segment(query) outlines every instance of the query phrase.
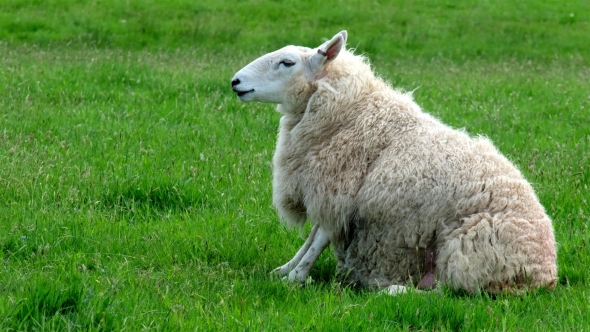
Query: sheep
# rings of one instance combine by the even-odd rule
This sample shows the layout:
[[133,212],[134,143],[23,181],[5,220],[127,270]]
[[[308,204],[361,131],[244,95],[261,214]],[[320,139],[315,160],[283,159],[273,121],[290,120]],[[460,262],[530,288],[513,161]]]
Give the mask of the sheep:
[[303,226],[308,220],[314,226],[304,245],[290,261],[274,271],[293,281],[304,281],[322,251],[331,244],[337,261],[338,275],[352,285],[397,293],[411,287],[427,290],[442,285],[454,290],[495,293],[508,292],[518,294],[530,289],[553,288],[557,281],[556,247],[552,224],[531,186],[516,167],[483,136],[471,137],[464,131],[453,129],[423,111],[413,100],[412,95],[395,89],[374,74],[366,58],[344,49],[348,34],[342,31],[315,49],[296,46],[287,46],[257,59],[236,73],[231,82],[232,88],[241,101],[274,103],[281,114],[276,150],[273,159],[273,203],[282,221],[290,226]]

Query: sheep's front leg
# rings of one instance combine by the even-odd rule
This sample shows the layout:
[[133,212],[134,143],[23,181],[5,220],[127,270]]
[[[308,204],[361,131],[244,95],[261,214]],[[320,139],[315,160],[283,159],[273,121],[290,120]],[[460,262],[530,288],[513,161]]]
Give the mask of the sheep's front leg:
[[330,243],[329,239],[327,234],[322,228],[318,227],[314,237],[309,247],[295,268],[289,273],[288,278],[289,281],[294,281],[303,282],[308,276],[312,266],[316,262],[320,255],[323,251]]
[[290,272],[299,264],[301,260],[307,252],[310,247],[319,228],[316,224],[312,229],[308,237],[303,245],[296,254],[290,261],[272,271],[277,273],[281,276],[286,276]]

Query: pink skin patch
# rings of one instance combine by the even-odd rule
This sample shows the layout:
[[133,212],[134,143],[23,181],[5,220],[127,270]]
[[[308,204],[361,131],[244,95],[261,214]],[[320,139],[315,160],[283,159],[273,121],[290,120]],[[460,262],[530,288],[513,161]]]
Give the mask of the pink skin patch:
[[425,273],[421,281],[418,286],[419,289],[436,289],[435,276],[434,272],[436,267],[435,262],[435,253],[434,246],[431,246],[426,249],[425,256]]
[[327,60],[331,60],[335,58],[337,51],[334,47],[330,47],[326,52],[324,52],[320,49],[318,49],[317,53],[323,56],[327,56]]

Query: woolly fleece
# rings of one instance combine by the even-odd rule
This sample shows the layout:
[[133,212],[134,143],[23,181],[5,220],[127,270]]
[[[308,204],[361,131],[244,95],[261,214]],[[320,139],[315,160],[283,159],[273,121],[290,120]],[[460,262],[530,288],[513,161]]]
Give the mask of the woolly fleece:
[[[460,130],[454,130],[421,110],[409,94],[394,89],[374,74],[365,58],[343,49],[333,61],[326,66],[320,78],[312,81],[302,77],[286,92],[291,98],[277,108],[282,114],[274,162],[273,201],[282,220],[289,225],[302,225],[308,220],[326,232],[338,262],[339,273],[348,282],[365,287],[384,288],[391,285],[418,284],[425,274],[425,254],[430,247],[435,249],[436,281],[455,289],[477,292],[481,289],[493,293],[505,291],[516,292],[529,288],[554,287],[557,277],[556,250],[552,224],[530,185],[512,163],[499,153],[489,140],[483,137],[472,137]],[[303,61],[314,55],[316,50],[299,47]]]

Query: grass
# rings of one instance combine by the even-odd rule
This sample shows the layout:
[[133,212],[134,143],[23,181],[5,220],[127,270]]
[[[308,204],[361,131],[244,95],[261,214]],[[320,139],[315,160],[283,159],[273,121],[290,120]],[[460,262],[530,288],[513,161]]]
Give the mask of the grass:
[[[589,194],[590,178],[590,50],[586,45],[590,22],[589,5],[584,1],[464,2],[448,1],[348,2],[242,1],[238,2],[154,1],[8,1],[0,3],[0,172],[0,329],[5,330],[382,330],[589,330],[590,320],[586,312],[590,304]],[[239,103],[228,87],[232,74],[259,55],[289,44],[315,46],[344,27],[349,31],[351,44],[371,58],[375,70],[395,86],[413,90],[418,104],[450,125],[490,137],[504,154],[514,161],[532,183],[553,221],[559,246],[559,286],[553,291],[538,291],[521,297],[453,294],[410,294],[392,297],[345,288],[333,277],[336,263],[330,252],[324,253],[312,271],[314,282],[301,286],[283,282],[267,273],[291,258],[303,241],[296,231],[281,226],[271,205],[271,162],[279,118],[271,105]]]

